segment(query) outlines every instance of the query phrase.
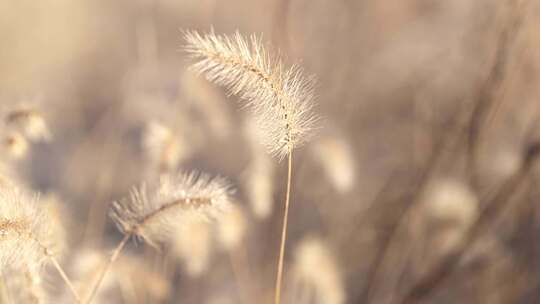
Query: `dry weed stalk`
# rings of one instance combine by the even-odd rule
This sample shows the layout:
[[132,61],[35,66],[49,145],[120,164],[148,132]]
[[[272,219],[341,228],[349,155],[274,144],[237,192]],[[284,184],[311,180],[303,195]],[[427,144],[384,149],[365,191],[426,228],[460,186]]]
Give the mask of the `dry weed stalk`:
[[[110,303],[112,300],[111,294],[118,290],[124,303],[152,303],[156,302],[161,303],[170,295],[171,289],[170,283],[162,274],[153,269],[150,262],[139,255],[124,254],[121,259],[115,263],[105,277],[97,294],[94,299],[94,303]],[[73,267],[74,274],[77,279],[75,283],[79,290],[82,297],[86,298],[94,280],[96,275],[101,270],[100,267],[106,260],[106,256],[96,249],[88,248],[84,248],[77,251],[74,256]],[[57,302],[62,303],[71,303],[62,295]]]
[[313,100],[313,88],[314,82],[312,77],[304,78],[302,69],[297,66],[293,66],[287,69],[282,64],[280,58],[272,58],[262,44],[260,39],[255,36],[251,36],[251,40],[247,41],[237,32],[234,36],[217,35],[212,32],[206,35],[201,35],[194,31],[185,32],[186,50],[194,59],[193,69],[199,73],[204,74],[208,80],[227,88],[231,94],[237,95],[245,101],[244,105],[249,109],[261,131],[261,139],[271,153],[281,159],[288,157],[287,187],[275,291],[275,303],[280,304],[282,277],[290,196],[292,165],[292,150],[309,140],[317,120],[316,116],[312,114]]
[[156,185],[143,185],[133,190],[130,197],[114,203],[111,212],[111,217],[124,234],[124,238],[114,250],[107,263],[98,276],[85,303],[90,303],[95,295],[98,288],[105,275],[119,255],[132,235],[142,239],[151,245],[156,246],[160,243],[171,239],[171,233],[175,232],[185,219],[194,215],[201,220],[208,220],[217,218],[222,212],[228,209],[231,201],[230,196],[233,191],[225,179],[218,177],[212,179],[209,175],[194,173],[186,174],[167,174],[162,176]]

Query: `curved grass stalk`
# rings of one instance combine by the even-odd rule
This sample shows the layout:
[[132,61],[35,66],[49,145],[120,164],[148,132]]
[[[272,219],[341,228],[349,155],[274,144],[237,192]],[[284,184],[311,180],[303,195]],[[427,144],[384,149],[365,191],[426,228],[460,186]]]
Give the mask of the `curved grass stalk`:
[[283,271],[283,267],[285,252],[285,246],[287,233],[288,217],[289,208],[290,200],[291,184],[292,172],[292,149],[288,155],[288,164],[287,185],[287,189],[285,203],[285,209],[283,217],[282,231],[279,255],[278,266],[276,281],[274,304],[280,304],[281,294],[281,288]]

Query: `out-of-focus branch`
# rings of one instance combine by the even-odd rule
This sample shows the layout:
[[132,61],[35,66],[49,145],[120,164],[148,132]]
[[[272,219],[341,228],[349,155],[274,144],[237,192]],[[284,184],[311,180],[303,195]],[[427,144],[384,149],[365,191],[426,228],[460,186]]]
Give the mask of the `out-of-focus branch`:
[[[467,146],[467,160],[471,182],[475,187],[478,142],[481,131],[490,109],[496,101],[496,92],[504,81],[510,52],[517,32],[522,23],[524,11],[524,1],[511,0],[509,4],[512,10],[510,20],[503,30],[499,39],[494,63],[486,80],[473,100],[475,101],[472,108],[468,107],[453,117],[457,126],[454,132],[447,132],[437,144],[424,169],[407,203],[398,214],[393,223],[388,229],[386,236],[382,239],[375,258],[368,271],[366,286],[361,296],[365,303],[369,303],[377,279],[401,225],[407,215],[418,202],[425,188],[442,163],[446,160],[444,156],[449,155],[463,144]],[[469,121],[465,127],[462,123],[463,120]],[[455,263],[449,259],[450,264]]]
[[403,299],[400,303],[405,304],[414,303],[430,295],[436,288],[439,285],[452,274],[464,254],[493,222],[497,220],[514,195],[520,191],[526,184],[528,176],[534,165],[536,160],[540,157],[540,141],[533,144],[529,145],[524,154],[522,164],[519,170],[502,185],[498,192],[494,194],[492,198],[487,201],[484,208],[471,228],[466,236],[453,252],[444,257],[440,262],[410,288]]
[[465,111],[457,111],[457,114],[453,115],[451,131],[441,134],[436,141],[434,149],[415,184],[409,193],[411,193],[405,201],[407,202],[401,209],[396,212],[396,216],[391,220],[389,225],[386,230],[386,233],[382,239],[375,255],[375,259],[370,265],[367,276],[367,283],[361,295],[362,302],[370,303],[372,295],[376,286],[376,281],[386,261],[391,250],[392,245],[396,239],[400,228],[409,214],[419,202],[421,197],[429,182],[434,176],[441,165],[448,161],[447,157],[455,157],[455,150],[461,146],[463,141],[466,129],[463,123],[470,115],[469,110],[465,108]]
[[477,178],[478,170],[478,152],[481,141],[482,131],[487,122],[491,109],[497,105],[498,95],[506,77],[511,50],[515,44],[516,37],[523,22],[528,0],[510,0],[508,3],[510,14],[509,19],[502,30],[498,38],[494,62],[486,79],[477,93],[470,120],[470,124],[467,139],[467,167],[469,171],[469,180],[474,189],[478,189],[478,182]]

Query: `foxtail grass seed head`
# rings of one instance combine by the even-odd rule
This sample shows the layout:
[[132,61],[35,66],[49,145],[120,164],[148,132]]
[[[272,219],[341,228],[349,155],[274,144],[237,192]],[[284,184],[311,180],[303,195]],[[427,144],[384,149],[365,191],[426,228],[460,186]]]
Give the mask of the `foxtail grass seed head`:
[[192,172],[187,174],[180,173],[164,174],[156,184],[144,184],[134,189],[129,198],[123,199],[114,203],[110,215],[122,232],[134,234],[155,247],[159,242],[170,240],[169,235],[177,230],[178,225],[182,225],[182,220],[189,216],[194,216],[202,220],[210,220],[215,219],[230,208],[232,189],[228,182],[220,177],[211,177],[205,174]]
[[328,136],[318,139],[312,147],[315,156],[321,165],[330,182],[332,183],[337,191],[341,193],[346,193],[352,189],[355,184],[355,171],[354,153],[345,138],[336,136]]
[[228,89],[231,94],[236,95],[245,101],[245,106],[251,111],[262,134],[261,140],[268,149],[270,153],[282,159],[293,149],[300,146],[311,138],[317,121],[312,111],[314,95],[313,96],[314,81],[313,77],[305,77],[302,69],[296,65],[286,69],[281,62],[280,58],[272,58],[262,44],[260,39],[253,35],[249,41],[237,33],[231,36],[211,34],[202,35],[194,31],[187,31],[184,36],[187,43],[185,49],[191,56],[195,62],[192,67],[197,72],[205,75],[208,80]]
[[20,159],[26,156],[28,152],[29,144],[26,138],[19,133],[15,132],[11,132],[11,133],[7,135],[4,139],[4,147],[8,155],[15,159]]
[[488,173],[490,177],[495,178],[508,178],[512,174],[519,170],[521,162],[521,156],[519,151],[512,150],[507,148],[508,149],[503,149],[492,152],[490,156],[492,160],[488,164],[489,167],[485,169]]
[[28,138],[33,141],[49,141],[52,137],[46,121],[42,114],[36,110],[30,109],[21,109],[17,110],[14,110],[9,113],[6,118],[6,123],[8,126],[12,126],[18,129]]
[[158,165],[160,169],[167,170],[174,169],[179,163],[181,161],[189,156],[189,151],[187,148],[187,144],[181,142],[178,137],[169,128],[158,122],[152,121],[147,123],[144,130],[143,139],[143,147],[148,157],[151,162]]
[[345,303],[345,288],[341,272],[335,258],[331,253],[328,247],[320,239],[313,237],[307,237],[301,241],[296,250],[295,255],[295,262],[293,269],[296,278],[313,289],[316,295],[317,303],[324,304],[340,304]]
[[452,250],[465,236],[478,215],[479,210],[478,200],[476,196],[468,186],[461,181],[452,179],[442,179],[433,181],[433,183],[427,190],[423,199],[427,212],[426,217],[422,221],[422,233],[427,237],[433,240],[435,249],[431,250],[433,254],[437,252],[443,253]]
[[467,226],[474,220],[477,215],[478,200],[472,191],[467,185],[457,180],[446,179],[435,181],[433,184],[428,190],[424,197],[430,213],[430,216],[436,220],[443,221],[450,220],[460,224],[460,226]]
[[39,209],[36,197],[26,193],[19,189],[7,186],[0,186],[0,267],[4,267],[8,265],[15,267],[18,265],[35,263],[39,264],[45,260],[45,257],[58,254],[52,250],[57,242],[56,237],[51,231],[45,214]]

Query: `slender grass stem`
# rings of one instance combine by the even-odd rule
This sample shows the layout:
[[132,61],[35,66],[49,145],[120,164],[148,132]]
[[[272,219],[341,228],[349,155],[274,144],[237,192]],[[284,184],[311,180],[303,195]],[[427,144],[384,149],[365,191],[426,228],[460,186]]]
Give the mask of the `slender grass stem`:
[[292,167],[292,149],[290,149],[288,155],[288,167],[287,184],[287,188],[285,204],[285,209],[283,219],[283,224],[282,229],[280,249],[277,272],[274,303],[276,304],[280,304],[281,298],[281,288],[283,271],[283,267],[285,251],[285,247],[287,231],[288,216],[289,208],[291,187]]
[[77,303],[80,303],[81,301],[80,297],[77,292],[74,286],[63,269],[60,265],[55,257],[51,256],[49,256],[50,259],[53,265],[56,269],[72,294],[74,298],[75,298]]
[[126,244],[132,234],[127,232],[122,240],[114,250],[104,268],[100,272],[96,281],[92,287],[91,291],[88,296],[84,303],[86,304],[90,304],[95,296],[100,285],[106,274],[109,270],[114,262],[116,261],[120,254],[123,248]]

